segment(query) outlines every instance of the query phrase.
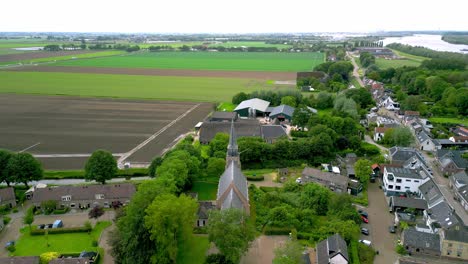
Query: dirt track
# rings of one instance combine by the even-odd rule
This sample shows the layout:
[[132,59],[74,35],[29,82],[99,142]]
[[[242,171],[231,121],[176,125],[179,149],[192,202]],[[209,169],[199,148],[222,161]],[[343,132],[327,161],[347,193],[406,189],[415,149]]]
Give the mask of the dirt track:
[[77,50],[73,51],[61,51],[57,52],[39,51],[30,52],[15,54],[0,55],[0,62],[6,62],[25,61],[33,59],[61,56],[74,55],[78,54],[91,53],[95,52],[97,51],[89,50]]
[[274,80],[296,80],[296,72],[273,72],[251,71],[224,71],[202,70],[191,70],[169,69],[132,68],[114,68],[92,67],[62,66],[42,66],[28,66],[5,69],[8,71],[17,71],[54,72],[77,73],[113,74],[134,75],[161,76],[176,76],[199,77],[239,78]]

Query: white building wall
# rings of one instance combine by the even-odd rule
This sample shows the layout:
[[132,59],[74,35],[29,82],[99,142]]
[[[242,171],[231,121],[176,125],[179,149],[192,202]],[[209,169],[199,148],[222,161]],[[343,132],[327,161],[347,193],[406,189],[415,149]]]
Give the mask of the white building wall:
[[397,192],[404,193],[408,191],[412,192],[419,193],[419,186],[420,186],[429,180],[429,177],[425,178],[426,179],[412,178],[405,178],[395,177],[393,174],[393,180],[389,180],[388,177],[390,173],[387,172],[387,168],[385,168],[384,171],[383,181],[384,183],[384,189],[387,195],[391,195],[395,192]]

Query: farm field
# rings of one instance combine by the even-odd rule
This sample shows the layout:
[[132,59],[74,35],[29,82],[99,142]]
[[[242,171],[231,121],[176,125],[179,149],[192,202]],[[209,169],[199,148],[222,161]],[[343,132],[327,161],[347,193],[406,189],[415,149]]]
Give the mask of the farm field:
[[188,77],[156,76],[143,76],[100,74],[59,73],[39,72],[26,72],[0,71],[0,93],[35,94],[58,95],[71,95],[87,97],[111,97],[173,100],[214,102],[229,101],[236,92],[251,92],[256,90],[285,89],[279,86],[270,85],[263,81],[250,79],[232,78]]
[[68,61],[58,62],[57,66],[105,67],[128,68],[144,68],[175,69],[209,70],[232,71],[272,71],[289,72],[306,71],[311,69],[324,61],[324,57],[322,53],[291,53],[269,52],[140,52],[129,56],[121,57],[117,56],[84,60]]
[[[29,52],[15,55],[11,54],[8,56],[0,56],[0,65],[15,64],[20,62],[23,63],[37,63],[44,62],[59,61],[77,59],[86,59],[98,57],[113,56],[125,54],[127,53],[124,51],[119,51],[115,50],[105,51],[83,50],[78,50],[74,51],[70,51],[48,52]],[[7,60],[11,58],[14,60]]]
[[376,58],[376,64],[379,68],[383,69],[392,68],[390,67],[396,68],[405,66],[414,67],[418,67],[421,63],[422,62],[411,59],[401,59],[389,60],[382,58]]
[[[191,130],[195,124],[205,118],[215,105],[208,103],[198,103],[144,100],[108,99],[70,97],[60,96],[39,96],[2,94],[0,98],[0,123],[9,125],[0,127],[0,147],[16,152],[24,150],[37,156],[46,169],[62,170],[71,169],[83,169],[84,162],[95,149],[105,149],[113,153],[117,157],[122,156],[157,132],[161,132],[143,149],[137,151],[127,159],[136,162],[149,162],[154,156],[158,155],[179,136]],[[58,156],[53,154],[63,154],[69,157]],[[167,130],[161,131],[166,126]]]
[[429,121],[433,123],[440,123],[445,124],[443,123],[450,124],[460,124],[466,126],[468,126],[468,120],[466,119],[455,118],[445,117],[432,117],[428,119],[430,120]]

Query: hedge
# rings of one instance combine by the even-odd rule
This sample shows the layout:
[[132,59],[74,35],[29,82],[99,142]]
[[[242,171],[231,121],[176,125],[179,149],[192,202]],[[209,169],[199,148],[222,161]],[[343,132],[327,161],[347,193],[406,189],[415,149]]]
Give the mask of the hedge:
[[262,175],[258,176],[246,176],[247,180],[250,181],[262,181],[264,180],[264,176]]
[[202,226],[204,227],[194,227],[193,229],[193,233],[196,234],[207,234],[207,230],[206,226]]
[[85,226],[82,227],[78,227],[62,228],[58,228],[40,229],[34,228],[30,231],[30,235],[34,236],[39,235],[45,235],[46,231],[47,230],[48,230],[48,234],[54,234],[73,233],[80,233],[89,232],[93,229]]
[[[44,171],[44,179],[84,179],[85,170],[74,170],[60,171],[46,170],[48,171]],[[148,176],[148,170],[145,168],[132,168],[130,169],[126,169],[118,170],[115,176],[115,178],[135,177],[140,176]]]
[[291,233],[292,233],[294,228],[282,227],[276,227],[266,226],[263,231],[264,234],[267,235],[288,235]]
[[68,206],[67,208],[66,206],[64,209],[57,209],[53,211],[53,214],[64,214],[68,212],[69,210]]
[[360,264],[359,256],[358,243],[356,240],[352,240],[349,244],[348,251],[349,252],[350,264]]

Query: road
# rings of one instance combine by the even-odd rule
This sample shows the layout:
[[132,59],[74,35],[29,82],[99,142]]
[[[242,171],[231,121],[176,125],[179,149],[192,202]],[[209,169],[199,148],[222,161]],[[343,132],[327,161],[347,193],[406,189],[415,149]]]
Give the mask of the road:
[[350,58],[351,62],[352,63],[354,68],[353,71],[353,75],[357,80],[361,87],[365,87],[365,86],[361,78],[360,79],[359,71],[359,67],[355,61],[355,60],[351,53],[349,52],[347,52],[347,56]]

